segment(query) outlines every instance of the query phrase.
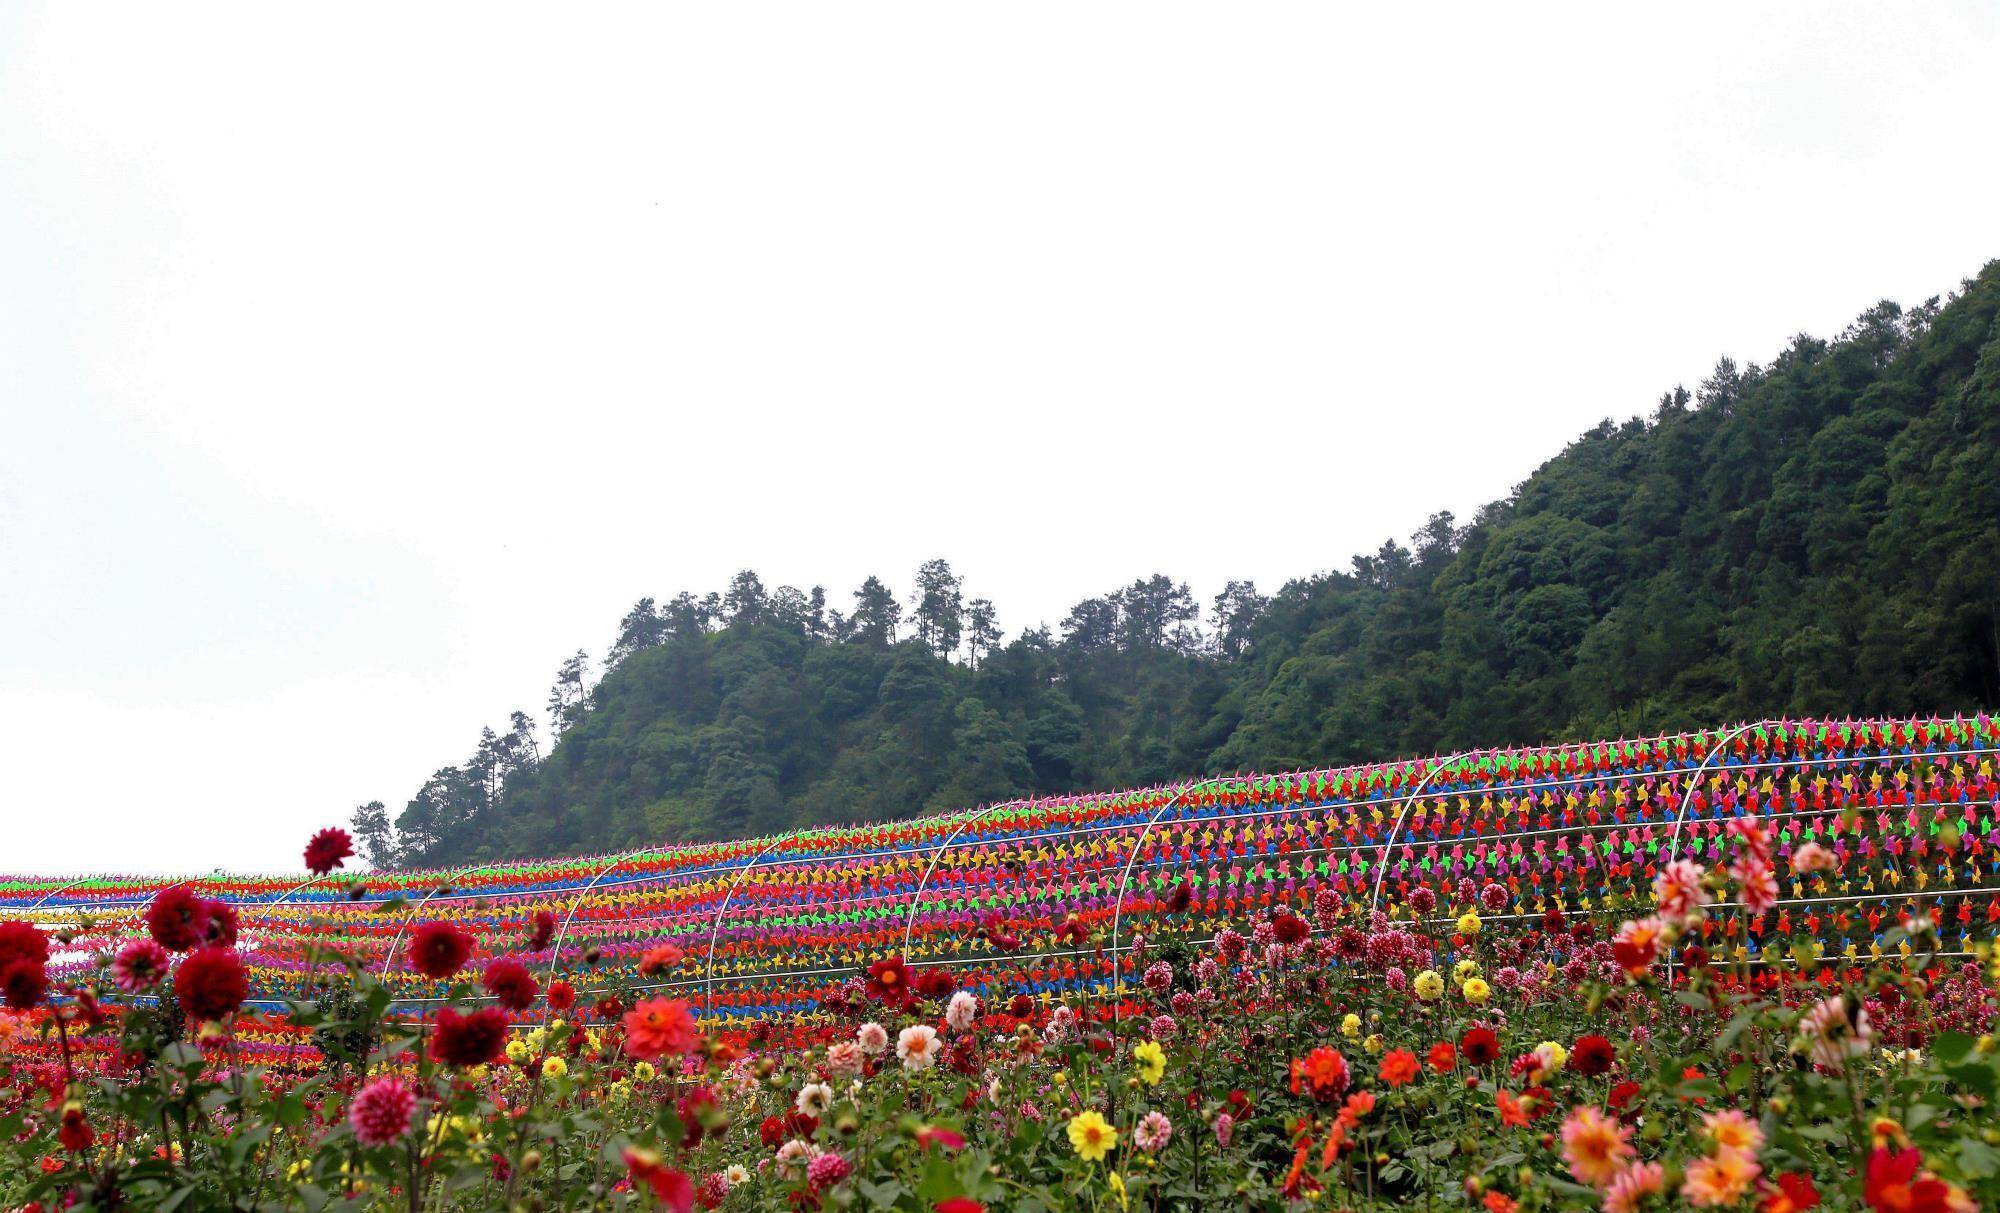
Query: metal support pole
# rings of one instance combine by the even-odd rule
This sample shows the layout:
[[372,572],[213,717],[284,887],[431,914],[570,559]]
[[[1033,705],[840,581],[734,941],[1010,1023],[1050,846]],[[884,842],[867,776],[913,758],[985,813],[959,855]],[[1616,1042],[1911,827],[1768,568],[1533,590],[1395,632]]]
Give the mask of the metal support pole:
[[795,830],[773,838],[757,854],[750,863],[736,873],[712,922],[703,981],[703,1014],[712,1014],[712,991],[714,948],[721,923],[731,901],[744,876],[759,865],[767,854],[781,843],[796,838],[801,831]]
[[[1698,764],[1677,805],[1675,821],[1670,834],[1667,862],[1672,864],[1678,857],[1678,843],[1687,810],[1694,794],[1699,790],[1702,776],[1712,758],[1724,752],[1732,741],[1751,729],[1776,723],[1767,719],[1741,725],[1720,736],[1716,743]],[[1670,991],[1673,985],[1676,954],[1670,950],[1666,959],[1666,985]]]
[[1186,797],[1201,788],[1224,780],[1211,778],[1185,785],[1163,804],[1151,815],[1134,846],[1121,873],[1114,909],[1110,948],[1113,981],[1111,995],[1111,1033],[1115,1041],[1119,1008],[1122,999],[1123,971],[1120,965],[1119,937],[1127,882],[1133,866],[1159,820]]
[[932,855],[911,899],[910,908],[907,914],[903,953],[907,957],[911,941],[915,914],[929,880],[942,856],[966,827],[1001,809],[1018,807],[1023,802],[1012,801],[988,806],[969,815],[955,826],[942,844]]
[[1377,868],[1377,874],[1371,895],[1370,910],[1371,916],[1379,906],[1380,895],[1386,875],[1391,851],[1412,806],[1422,795],[1432,778],[1442,771],[1463,759],[1487,751],[1468,750],[1458,752],[1440,761],[1436,761],[1420,780],[1415,790],[1403,798],[1402,806],[1392,824],[1391,830],[1384,842]]

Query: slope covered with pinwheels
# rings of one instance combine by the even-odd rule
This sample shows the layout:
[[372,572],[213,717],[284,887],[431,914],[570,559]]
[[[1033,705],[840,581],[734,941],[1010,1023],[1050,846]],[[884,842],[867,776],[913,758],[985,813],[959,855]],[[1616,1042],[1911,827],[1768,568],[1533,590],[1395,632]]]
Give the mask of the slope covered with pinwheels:
[[1976,713],[1952,718],[1768,721],[1640,739],[1496,750],[1001,804],[909,821],[553,861],[355,875],[344,831],[316,834],[299,879],[8,878],[0,890],[0,1200],[25,1208],[884,1208],[950,1213],[988,1210],[1477,1206],[1487,1213],[1694,1207],[1954,1213],[2000,1198],[2000,1051],[1991,1035],[2000,1006],[2000,722]]
[[[0,913],[21,914],[70,936],[50,971],[58,983],[144,928],[147,907],[170,884],[231,907],[255,1007],[274,1011],[353,962],[376,972],[410,1014],[444,994],[407,965],[412,927],[435,920],[462,926],[477,942],[475,956],[516,954],[545,981],[563,976],[582,990],[620,980],[685,994],[720,1024],[810,1016],[872,962],[888,955],[949,969],[961,986],[1046,999],[1106,996],[1133,967],[1133,947],[1171,907],[1205,937],[1280,908],[1306,914],[1322,893],[1408,921],[1452,900],[1460,884],[1501,889],[1482,908],[1508,918],[1608,909],[1643,895],[1670,858],[1711,859],[1731,818],[1759,814],[1772,823],[1782,858],[1811,845],[1832,856],[1826,869],[1792,875],[1772,912],[1738,934],[1732,920],[1712,924],[1702,946],[1741,949],[1754,963],[1787,962],[1801,940],[1829,956],[1873,957],[1886,930],[1927,906],[1950,952],[1964,956],[2000,929],[2000,837],[1993,770],[2000,739],[1990,716],[1938,720],[1772,721],[1674,736],[1439,756],[1339,769],[1228,777],[1101,794],[1012,802],[905,822],[797,831],[765,838],[644,848],[618,856],[313,878],[0,880]],[[640,975],[645,958],[665,944],[681,955],[668,970]],[[291,1049],[296,1035],[274,1026],[270,1046]]]

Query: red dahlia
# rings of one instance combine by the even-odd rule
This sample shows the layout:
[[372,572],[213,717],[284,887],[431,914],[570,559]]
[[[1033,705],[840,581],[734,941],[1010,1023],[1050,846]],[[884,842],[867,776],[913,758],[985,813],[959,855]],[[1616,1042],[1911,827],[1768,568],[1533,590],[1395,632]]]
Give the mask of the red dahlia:
[[455,1009],[447,1007],[440,1011],[434,1024],[430,1054],[435,1061],[457,1067],[470,1067],[496,1062],[502,1054],[510,1027],[506,1013],[497,1007],[485,1007],[462,1017]]
[[238,928],[238,914],[234,905],[217,900],[211,900],[206,903],[208,919],[205,935],[206,943],[225,948],[236,947]]
[[194,1020],[220,1020],[239,1009],[248,993],[247,974],[234,950],[218,947],[203,947],[189,954],[176,972],[174,982],[175,995],[184,1013]]
[[352,838],[346,830],[335,827],[329,827],[321,830],[312,836],[305,848],[304,859],[307,868],[313,875],[320,876],[342,867],[344,859],[355,854]]
[[213,904],[197,896],[186,885],[175,885],[161,891],[146,910],[145,918],[149,931],[155,940],[171,951],[186,952],[200,945],[208,932]]
[[1589,1077],[1602,1075],[1611,1069],[1616,1059],[1615,1048],[1607,1038],[1594,1034],[1580,1037],[1571,1051],[1567,1067]]
[[576,998],[573,986],[566,981],[558,980],[549,984],[546,997],[549,1007],[558,1012],[566,1012],[574,1006]]
[[471,937],[449,923],[440,920],[423,923],[413,934],[409,949],[410,963],[417,972],[436,980],[445,980],[459,972],[469,957],[472,945]]
[[955,988],[955,982],[950,973],[942,967],[933,966],[925,969],[917,975],[912,983],[918,992],[927,997],[942,999],[949,996]]
[[1276,916],[1273,920],[1273,931],[1279,942],[1288,945],[1295,944],[1305,939],[1311,933],[1308,924],[1296,915],[1287,913]]
[[0,999],[10,1010],[25,1011],[37,1006],[47,989],[47,975],[45,965],[41,962],[25,960],[13,960],[0,965]]
[[874,963],[869,968],[867,980],[868,993],[875,999],[896,1006],[905,1005],[910,999],[911,973],[902,957],[894,956]]
[[47,985],[46,966],[48,951],[46,935],[33,925],[22,921],[0,922],[0,993],[9,1009],[28,1010],[39,1003]]
[[1459,1051],[1468,1064],[1477,1065],[1487,1064],[1495,1060],[1499,1054],[1499,1046],[1496,1035],[1488,1028],[1476,1027],[1467,1032],[1460,1040]]
[[548,947],[556,932],[557,921],[553,911],[544,909],[536,912],[532,920],[532,931],[528,951],[540,951]]
[[538,985],[523,962],[511,957],[501,957],[488,964],[483,975],[483,986],[501,1006],[516,1012],[524,1010],[532,1003],[538,991]]
[[28,922],[15,920],[0,922],[0,966],[23,960],[43,965],[48,957],[48,943],[45,933]]

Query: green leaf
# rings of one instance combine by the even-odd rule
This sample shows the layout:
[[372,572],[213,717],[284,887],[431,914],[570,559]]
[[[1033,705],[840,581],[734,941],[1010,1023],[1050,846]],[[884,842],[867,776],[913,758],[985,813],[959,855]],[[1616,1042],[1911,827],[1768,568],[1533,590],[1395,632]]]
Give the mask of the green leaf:
[[1981,1179],[2000,1172],[2000,1152],[1975,1137],[1968,1136],[1960,1140],[1957,1159],[1959,1171],[1965,1179]]
[[1962,1060],[1972,1049],[1975,1042],[1973,1038],[1965,1033],[1954,1031],[1947,1031],[1939,1034],[1934,1043],[1933,1052],[1939,1062],[1948,1065]]
[[1996,1076],[1992,1067],[1980,1061],[1942,1067],[1945,1075],[1954,1082],[1988,1099],[1994,1098],[1996,1091]]

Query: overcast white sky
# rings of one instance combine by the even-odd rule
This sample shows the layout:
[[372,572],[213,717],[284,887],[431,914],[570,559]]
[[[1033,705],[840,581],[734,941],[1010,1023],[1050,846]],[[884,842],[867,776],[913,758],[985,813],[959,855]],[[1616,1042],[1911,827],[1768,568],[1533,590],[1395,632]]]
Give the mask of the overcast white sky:
[[1526,5],[833,4],[641,7],[357,6],[7,5],[0,23],[0,871],[295,869],[305,834],[375,797],[395,806],[514,706],[538,711],[556,663],[579,644],[600,655],[633,599],[720,587],[736,568],[846,596],[871,571],[904,591],[921,559],[946,554],[1012,632],[1135,577],[1167,570],[1208,598],[1232,575],[1272,587],[1408,533],[1438,507],[1469,515],[1601,417],[1634,414],[1726,353],[1764,361],[1796,330],[1832,334],[1871,302],[1943,294],[2000,251],[1999,44],[1994,6]]

